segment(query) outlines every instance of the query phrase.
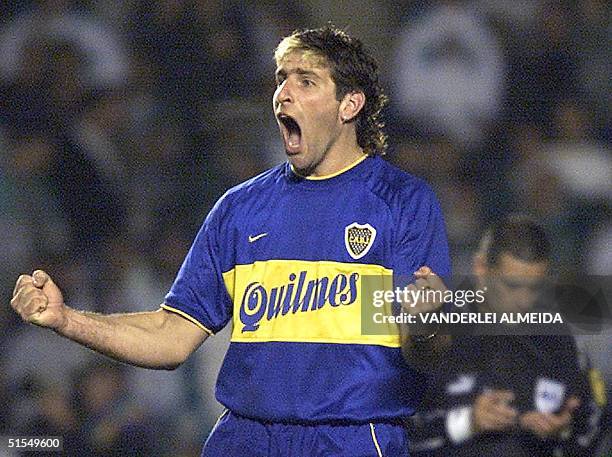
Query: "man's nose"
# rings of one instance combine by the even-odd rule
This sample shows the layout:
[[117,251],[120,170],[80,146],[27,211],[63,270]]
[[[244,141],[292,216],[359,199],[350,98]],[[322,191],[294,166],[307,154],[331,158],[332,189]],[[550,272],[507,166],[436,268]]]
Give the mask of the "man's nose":
[[287,79],[281,83],[277,89],[276,94],[276,99],[279,104],[286,103],[294,101],[293,100],[292,92],[290,86],[291,86]]

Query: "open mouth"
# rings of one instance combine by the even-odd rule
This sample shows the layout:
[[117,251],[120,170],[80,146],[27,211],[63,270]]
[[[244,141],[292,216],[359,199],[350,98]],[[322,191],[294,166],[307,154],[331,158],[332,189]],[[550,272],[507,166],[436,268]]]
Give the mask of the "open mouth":
[[298,153],[300,150],[302,134],[301,133],[301,129],[298,123],[295,119],[288,115],[282,113],[277,116],[280,123],[284,142],[287,153]]

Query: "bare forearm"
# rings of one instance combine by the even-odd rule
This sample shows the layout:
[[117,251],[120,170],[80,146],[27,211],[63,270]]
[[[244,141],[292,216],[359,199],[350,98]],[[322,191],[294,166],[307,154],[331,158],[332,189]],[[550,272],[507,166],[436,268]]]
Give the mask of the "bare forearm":
[[173,369],[182,363],[207,337],[205,330],[177,314],[163,310],[139,313],[106,315],[77,311],[66,306],[61,291],[46,272],[37,269],[30,275],[21,275],[17,281],[11,302],[11,306],[24,321],[43,327],[51,328],[59,334],[101,353],[118,360],[144,367],[162,369]]
[[188,355],[185,350],[183,345],[178,344],[177,336],[173,330],[171,321],[163,310],[139,313],[104,315],[67,309],[67,318],[64,325],[56,330],[56,332],[74,341],[112,358],[131,364],[148,368],[163,369],[173,369],[182,363]]

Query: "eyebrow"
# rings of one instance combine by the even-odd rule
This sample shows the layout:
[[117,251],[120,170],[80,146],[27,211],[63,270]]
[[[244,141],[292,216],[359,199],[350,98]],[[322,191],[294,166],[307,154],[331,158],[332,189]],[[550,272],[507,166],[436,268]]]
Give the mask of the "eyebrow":
[[[293,73],[301,75],[311,76],[319,79],[319,75],[315,72],[311,70],[307,70],[299,67],[295,69],[290,71],[289,72],[289,73]],[[279,68],[275,73],[275,77],[282,76],[286,76],[288,73],[287,71],[281,68]]]

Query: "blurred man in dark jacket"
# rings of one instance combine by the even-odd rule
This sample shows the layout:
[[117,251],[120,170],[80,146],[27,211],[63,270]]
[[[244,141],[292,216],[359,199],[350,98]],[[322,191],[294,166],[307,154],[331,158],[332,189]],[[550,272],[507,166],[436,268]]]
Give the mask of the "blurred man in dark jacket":
[[[449,358],[431,379],[429,389],[419,412],[408,421],[412,456],[496,456],[590,456],[599,432],[602,406],[593,400],[592,389],[586,374],[587,364],[579,358],[573,338],[565,332],[544,335],[528,334],[524,329],[532,324],[521,324],[519,328],[506,327],[503,335],[468,335],[454,336]],[[486,290],[485,301],[462,311],[488,313],[522,313],[535,310],[549,269],[550,244],[542,228],[525,217],[513,216],[499,222],[486,233],[474,260],[473,271],[477,289]]]

